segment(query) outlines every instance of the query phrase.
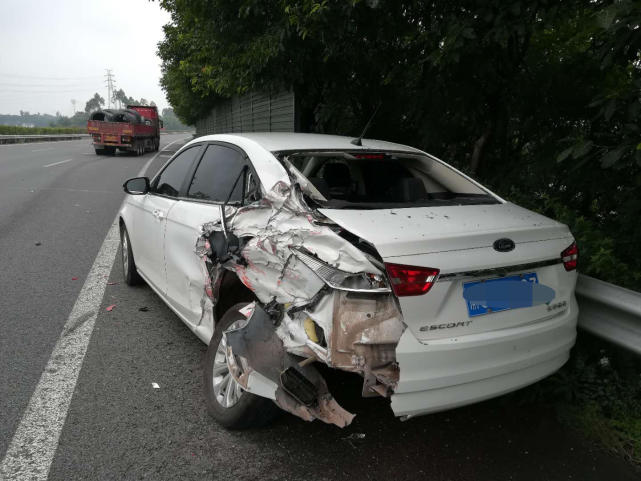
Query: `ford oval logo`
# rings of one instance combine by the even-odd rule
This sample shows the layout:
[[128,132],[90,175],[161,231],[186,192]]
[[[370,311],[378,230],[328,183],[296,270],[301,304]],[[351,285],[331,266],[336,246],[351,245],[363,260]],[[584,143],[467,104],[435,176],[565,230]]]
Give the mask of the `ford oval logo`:
[[506,238],[502,238],[497,240],[493,243],[493,247],[496,251],[501,252],[507,252],[512,251],[515,247],[515,242],[510,239]]

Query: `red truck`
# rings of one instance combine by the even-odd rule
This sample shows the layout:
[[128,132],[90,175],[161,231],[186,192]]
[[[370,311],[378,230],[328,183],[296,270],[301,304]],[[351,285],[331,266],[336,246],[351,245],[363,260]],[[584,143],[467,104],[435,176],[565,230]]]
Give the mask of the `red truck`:
[[105,109],[92,113],[87,125],[88,132],[92,137],[94,147],[97,155],[114,155],[117,149],[121,151],[132,152],[136,155],[142,155],[146,152],[156,151],[159,149],[160,129],[162,125],[156,106],[127,105],[127,109]]

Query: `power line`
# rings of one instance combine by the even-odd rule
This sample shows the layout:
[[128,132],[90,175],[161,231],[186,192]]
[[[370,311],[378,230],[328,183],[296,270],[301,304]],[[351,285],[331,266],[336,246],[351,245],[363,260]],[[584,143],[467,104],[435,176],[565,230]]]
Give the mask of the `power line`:
[[90,92],[96,90],[92,87],[88,87],[86,88],[71,89],[59,90],[33,90],[11,89],[4,89],[0,90],[0,94],[9,93],[16,93],[39,94],[55,94],[59,93],[80,92]]
[[14,74],[4,73],[0,72],[0,77],[21,78],[40,80],[70,80],[93,79],[97,79],[101,77],[101,75],[84,76],[64,77],[54,77],[38,76],[34,76]]
[[82,83],[69,83],[61,84],[41,83],[37,84],[17,82],[8,82],[0,81],[0,86],[13,87],[26,87],[24,88],[33,87],[61,88],[77,87],[81,87],[91,85],[89,84],[95,85],[96,81],[89,81]]

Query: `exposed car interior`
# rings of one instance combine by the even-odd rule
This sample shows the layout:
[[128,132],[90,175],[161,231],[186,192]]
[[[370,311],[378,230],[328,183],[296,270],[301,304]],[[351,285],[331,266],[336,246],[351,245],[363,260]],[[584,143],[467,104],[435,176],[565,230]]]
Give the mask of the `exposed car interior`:
[[297,175],[304,177],[314,186],[310,195],[315,200],[328,207],[352,207],[356,205],[364,207],[374,208],[452,204],[498,203],[494,197],[453,170],[424,156],[387,153],[360,153],[338,152],[327,153],[311,152],[300,152],[281,156],[286,166]]

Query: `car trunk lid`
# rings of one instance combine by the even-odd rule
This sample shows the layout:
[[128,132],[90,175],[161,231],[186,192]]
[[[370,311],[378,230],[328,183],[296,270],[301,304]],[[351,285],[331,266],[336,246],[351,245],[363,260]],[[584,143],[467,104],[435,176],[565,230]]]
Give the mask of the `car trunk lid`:
[[[348,231],[373,244],[386,263],[435,268],[440,270],[439,278],[425,295],[398,297],[405,322],[419,340],[424,342],[470,334],[514,327],[547,319],[565,311],[573,294],[576,272],[566,272],[561,261],[561,253],[573,240],[567,226],[509,203],[505,204],[376,210],[339,210],[321,209],[322,213]],[[538,286],[525,286],[532,291],[531,302],[514,302],[509,298],[504,300],[513,307],[498,310],[495,304],[480,303],[466,299],[474,282],[501,279],[505,281],[487,283],[494,296],[514,296],[515,281],[530,282]],[[514,249],[500,253],[493,246],[496,240],[507,237],[514,242]],[[537,296],[541,291],[545,291],[543,298]]]
[[499,237],[508,237],[516,243],[531,242],[568,236],[567,226],[510,203],[481,205],[465,205],[368,210],[320,209],[321,213],[345,229],[375,245],[381,257],[400,256],[492,246]]

